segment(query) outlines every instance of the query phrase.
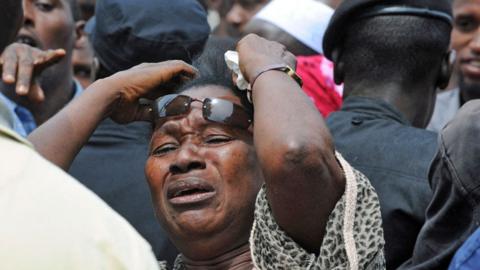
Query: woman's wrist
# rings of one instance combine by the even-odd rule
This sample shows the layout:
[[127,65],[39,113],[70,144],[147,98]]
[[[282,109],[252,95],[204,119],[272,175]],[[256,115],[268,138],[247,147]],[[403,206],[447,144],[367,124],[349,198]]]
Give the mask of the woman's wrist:
[[109,117],[113,107],[118,101],[121,97],[121,86],[117,84],[110,77],[95,81],[87,90],[85,94],[91,95],[91,106],[95,106],[98,110],[99,109],[103,112],[104,118]]

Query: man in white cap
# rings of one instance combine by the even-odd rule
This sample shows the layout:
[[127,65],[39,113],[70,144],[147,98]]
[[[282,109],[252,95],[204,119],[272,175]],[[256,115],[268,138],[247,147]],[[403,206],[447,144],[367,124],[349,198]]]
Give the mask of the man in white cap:
[[330,113],[339,109],[342,103],[342,87],[335,85],[333,78],[333,64],[323,56],[322,42],[324,34],[334,10],[320,1],[312,0],[301,0],[297,1],[283,0],[275,0],[268,4],[255,15],[245,27],[245,33],[254,33],[267,39],[276,41],[286,46],[288,50],[297,56],[297,72],[303,80],[303,88],[307,95],[309,95],[323,116],[327,117]]

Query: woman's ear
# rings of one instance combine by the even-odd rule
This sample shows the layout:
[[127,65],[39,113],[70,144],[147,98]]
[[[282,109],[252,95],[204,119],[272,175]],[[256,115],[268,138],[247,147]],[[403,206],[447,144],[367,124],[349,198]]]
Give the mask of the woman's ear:
[[335,49],[332,53],[332,59],[334,63],[334,80],[337,85],[339,85],[343,83],[344,81],[344,63],[341,56],[341,52],[340,49]]
[[441,89],[445,89],[448,86],[453,69],[456,58],[456,53],[454,50],[450,50],[452,51],[447,52],[442,60],[442,61],[437,81],[437,87]]

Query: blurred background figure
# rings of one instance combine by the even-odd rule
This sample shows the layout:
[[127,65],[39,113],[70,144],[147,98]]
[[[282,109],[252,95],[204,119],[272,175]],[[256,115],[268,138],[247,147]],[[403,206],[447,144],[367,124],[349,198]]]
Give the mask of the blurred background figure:
[[[201,2],[205,3],[211,15],[209,17],[213,31],[215,35],[224,37],[227,36],[235,38],[239,38],[245,34],[244,28],[248,22],[252,19],[255,14],[260,10],[272,0],[202,0]],[[314,1],[326,4],[335,9],[343,0],[314,0]]]
[[92,65],[95,66],[94,59],[93,49],[91,45],[87,35],[83,33],[85,24],[90,18],[94,16],[95,10],[95,0],[77,0],[80,15],[77,21],[77,27],[79,27],[79,31],[82,31],[82,35],[75,47],[72,60],[75,78],[79,81],[83,88],[87,87],[91,84],[93,80]]
[[[79,19],[78,7],[75,0],[63,0],[41,3],[28,0],[23,0],[23,24],[17,36],[16,41],[30,46],[40,50],[55,49],[65,49],[64,57],[56,63],[51,63],[50,67],[44,69],[40,74],[36,74],[35,80],[21,81],[21,89],[15,89],[14,85],[3,84],[0,95],[14,115],[14,130],[23,136],[28,135],[31,131],[54,115],[69,102],[83,91],[82,86],[73,79],[72,56],[74,48],[78,45],[82,38],[81,24],[74,23]],[[11,83],[15,81],[4,74],[9,69],[11,74],[28,75],[23,77],[31,78],[33,65],[30,55],[31,51],[18,44],[6,49],[2,57],[4,64],[3,73],[3,82]],[[28,88],[35,84],[43,90],[43,96],[32,99],[18,93],[28,93]]]
[[344,82],[344,100],[341,110],[330,115],[327,122],[337,148],[349,162],[367,176],[379,195],[384,228],[387,269],[396,269],[411,257],[419,234],[425,221],[425,212],[433,195],[426,175],[437,148],[437,133],[425,130],[432,114],[437,88],[446,88],[450,76],[449,49],[452,17],[450,0],[381,1],[373,0],[367,1],[345,0],[337,9],[325,34],[323,45],[325,55],[335,62],[335,79],[337,83]]
[[[72,58],[72,62],[75,79],[78,81],[83,88],[86,88],[93,82],[94,78],[93,70],[95,66],[96,62],[95,61],[93,49],[91,45],[88,37],[86,34],[82,34],[82,36],[75,46]],[[82,32],[84,31],[85,21],[79,22]]]
[[87,21],[92,17],[94,16],[95,12],[95,8],[96,0],[77,0],[78,2],[79,7],[80,11],[80,16],[82,20]]
[[226,17],[234,2],[234,0],[201,0],[207,8],[209,15],[208,19],[212,30],[213,34],[219,37],[224,37],[239,38],[241,35],[239,31],[228,23]]
[[270,0],[234,0],[227,12],[225,18],[229,26],[229,34],[234,37],[241,36],[245,34],[245,27],[257,12],[261,10],[264,6],[270,2]]
[[276,41],[282,44],[297,57],[297,72],[302,78],[304,83],[302,87],[306,93],[313,101],[324,117],[327,117],[331,112],[339,109],[342,103],[342,87],[335,85],[333,77],[333,63],[326,59],[323,55],[322,43],[324,34],[333,13],[333,9],[319,1],[311,0],[300,0],[296,1],[284,0],[276,0],[270,2],[263,8],[245,25],[244,30],[245,34],[254,33],[267,39]]
[[434,114],[430,123],[427,129],[439,132],[450,120],[452,120],[459,109],[462,105],[471,100],[480,98],[480,4],[480,0],[453,0],[454,26],[451,39],[451,46],[456,52],[456,68],[451,84],[454,88],[448,91],[440,92],[437,97]]
[[[97,80],[145,62],[158,62],[173,59],[179,59],[190,62],[200,54],[210,33],[205,8],[196,0],[103,0],[96,3],[96,14],[85,27],[99,63],[93,72]],[[152,131],[150,123],[138,122],[127,125],[119,125],[108,118],[101,123],[74,161],[69,172],[82,183],[93,191],[125,218],[150,242],[158,259],[173,262],[177,252],[156,220],[152,206],[150,194],[145,178],[144,167],[148,154],[149,139]]]

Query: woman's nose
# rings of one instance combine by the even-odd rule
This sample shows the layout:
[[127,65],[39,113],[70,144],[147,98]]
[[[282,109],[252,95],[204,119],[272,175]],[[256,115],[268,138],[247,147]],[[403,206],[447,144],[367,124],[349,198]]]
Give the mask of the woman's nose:
[[171,165],[170,165],[169,169],[172,174],[178,174],[187,173],[194,170],[201,170],[206,168],[206,164],[203,158],[200,154],[197,146],[193,144],[183,145],[179,150],[175,159]]

